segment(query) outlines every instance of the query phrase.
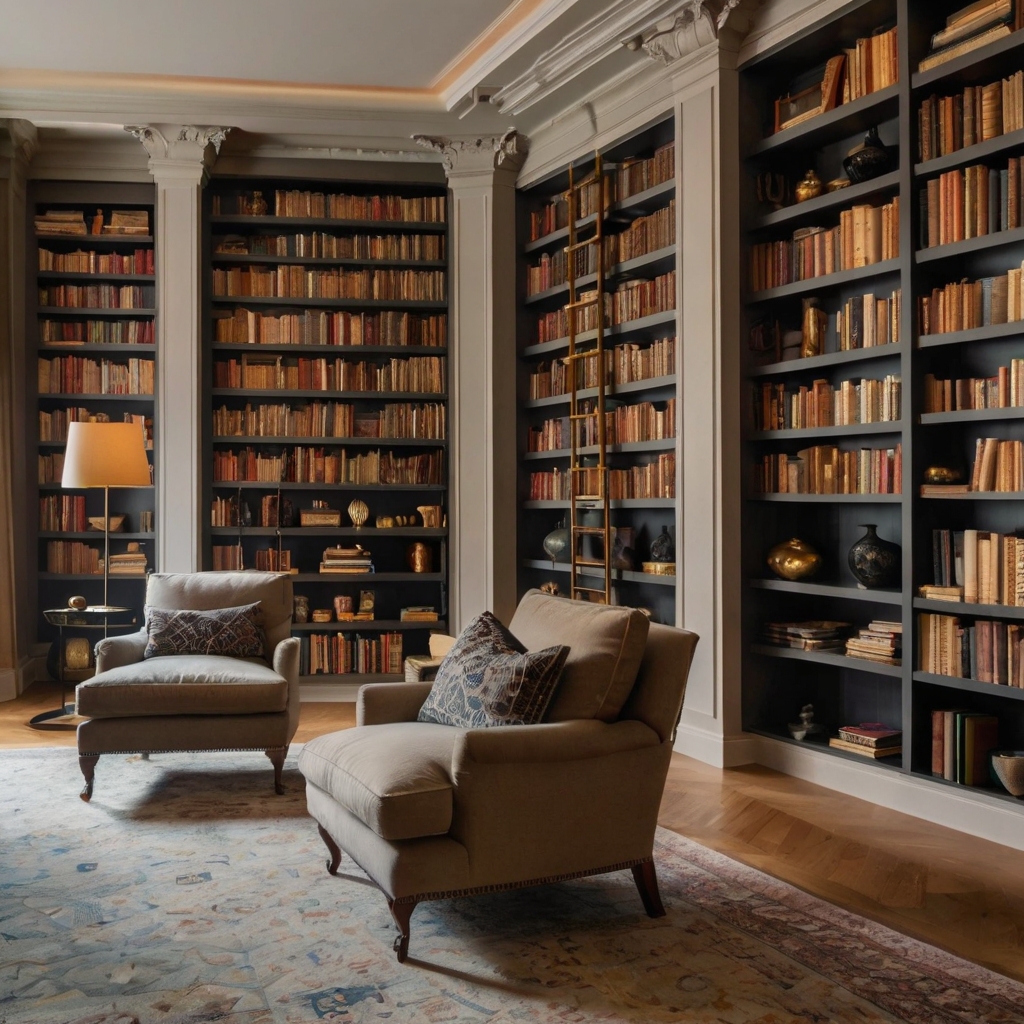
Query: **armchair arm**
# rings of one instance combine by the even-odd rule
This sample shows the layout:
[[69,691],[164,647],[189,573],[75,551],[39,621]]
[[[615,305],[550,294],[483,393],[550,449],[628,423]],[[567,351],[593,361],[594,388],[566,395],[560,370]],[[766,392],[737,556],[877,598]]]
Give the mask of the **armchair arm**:
[[273,652],[272,664],[273,670],[287,680],[289,685],[287,709],[289,743],[294,736],[299,724],[300,710],[299,661],[301,640],[296,637],[289,637],[279,642]]
[[143,661],[145,648],[148,642],[148,631],[144,628],[135,633],[104,637],[95,644],[96,669],[97,673]]
[[409,682],[368,684],[359,688],[357,699],[357,726],[383,724],[398,722],[411,722],[416,720],[418,713],[431,689],[432,683],[428,682]]

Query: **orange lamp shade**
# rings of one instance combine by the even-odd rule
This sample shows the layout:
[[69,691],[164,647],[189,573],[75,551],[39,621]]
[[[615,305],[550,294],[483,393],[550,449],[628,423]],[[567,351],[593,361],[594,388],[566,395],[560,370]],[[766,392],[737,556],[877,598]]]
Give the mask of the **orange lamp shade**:
[[152,482],[142,426],[138,423],[94,422],[70,422],[68,431],[61,485],[65,488],[128,487],[148,486]]

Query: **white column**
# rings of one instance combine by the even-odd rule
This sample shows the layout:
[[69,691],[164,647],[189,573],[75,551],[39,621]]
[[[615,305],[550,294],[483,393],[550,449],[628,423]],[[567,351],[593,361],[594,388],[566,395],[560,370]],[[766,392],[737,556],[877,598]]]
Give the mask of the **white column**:
[[155,451],[158,480],[156,510],[156,567],[159,571],[192,572],[201,568],[202,524],[209,511],[203,507],[202,472],[204,450],[202,396],[201,206],[203,189],[212,162],[229,128],[157,124],[125,128],[141,141],[149,154],[149,169],[156,183],[155,254],[158,298]]
[[449,510],[451,591],[450,614],[454,632],[486,609],[508,623],[516,604],[517,469],[516,464],[516,348],[515,179],[525,153],[525,138],[512,131],[502,136],[460,139],[416,137],[418,142],[441,152],[451,191],[449,316],[451,346],[449,364],[451,489]]
[[30,374],[36,369],[28,364],[29,348],[25,323],[25,225],[27,172],[36,146],[36,127],[25,120],[0,120],[0,701],[12,699],[24,688],[20,673],[30,657],[35,624],[35,492],[29,496],[29,468],[26,462],[28,424],[26,404]]

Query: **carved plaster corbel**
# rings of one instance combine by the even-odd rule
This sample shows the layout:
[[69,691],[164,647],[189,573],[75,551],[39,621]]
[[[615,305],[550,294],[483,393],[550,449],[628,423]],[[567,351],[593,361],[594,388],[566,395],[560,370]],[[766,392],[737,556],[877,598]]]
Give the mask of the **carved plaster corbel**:
[[634,51],[641,50],[648,56],[666,65],[670,65],[717,39],[731,17],[730,28],[736,29],[742,36],[749,28],[749,22],[733,14],[742,5],[747,7],[760,5],[761,0],[725,0],[684,0],[682,7],[673,17],[660,21],[651,29],[625,42],[627,48]]
[[207,147],[212,146],[216,155],[227,135],[233,129],[229,127],[182,125],[125,125],[124,130],[139,140],[146,149],[152,159],[186,159],[200,157],[206,153]]
[[514,128],[510,128],[500,136],[486,136],[462,138],[437,137],[419,134],[411,136],[417,144],[440,153],[446,175],[458,170],[482,170],[503,167],[516,170],[524,158],[528,149],[528,139]]

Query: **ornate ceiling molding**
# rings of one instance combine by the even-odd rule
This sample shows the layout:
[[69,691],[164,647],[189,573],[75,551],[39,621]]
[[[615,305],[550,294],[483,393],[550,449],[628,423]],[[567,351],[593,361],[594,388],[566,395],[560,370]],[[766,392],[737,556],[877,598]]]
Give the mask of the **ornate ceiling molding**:
[[417,144],[440,153],[445,173],[492,171],[501,168],[517,172],[525,158],[528,148],[528,139],[513,128],[498,136],[484,136],[449,138],[416,134],[411,137]]
[[[713,42],[718,39],[727,22],[741,4],[746,4],[748,0],[684,0],[681,10],[672,17],[660,21],[651,29],[624,43],[630,50],[641,50],[649,57],[667,66]],[[735,15],[729,27],[743,34],[749,29],[749,22],[741,15]]]
[[125,125],[123,129],[140,141],[146,149],[152,159],[165,160],[205,160],[208,146],[213,146],[215,155],[219,153],[221,145],[232,128],[228,127],[161,124],[163,125]]
[[10,137],[11,153],[14,158],[26,166],[30,163],[38,148],[38,131],[35,125],[30,121],[18,118],[0,119],[0,128],[6,128]]

